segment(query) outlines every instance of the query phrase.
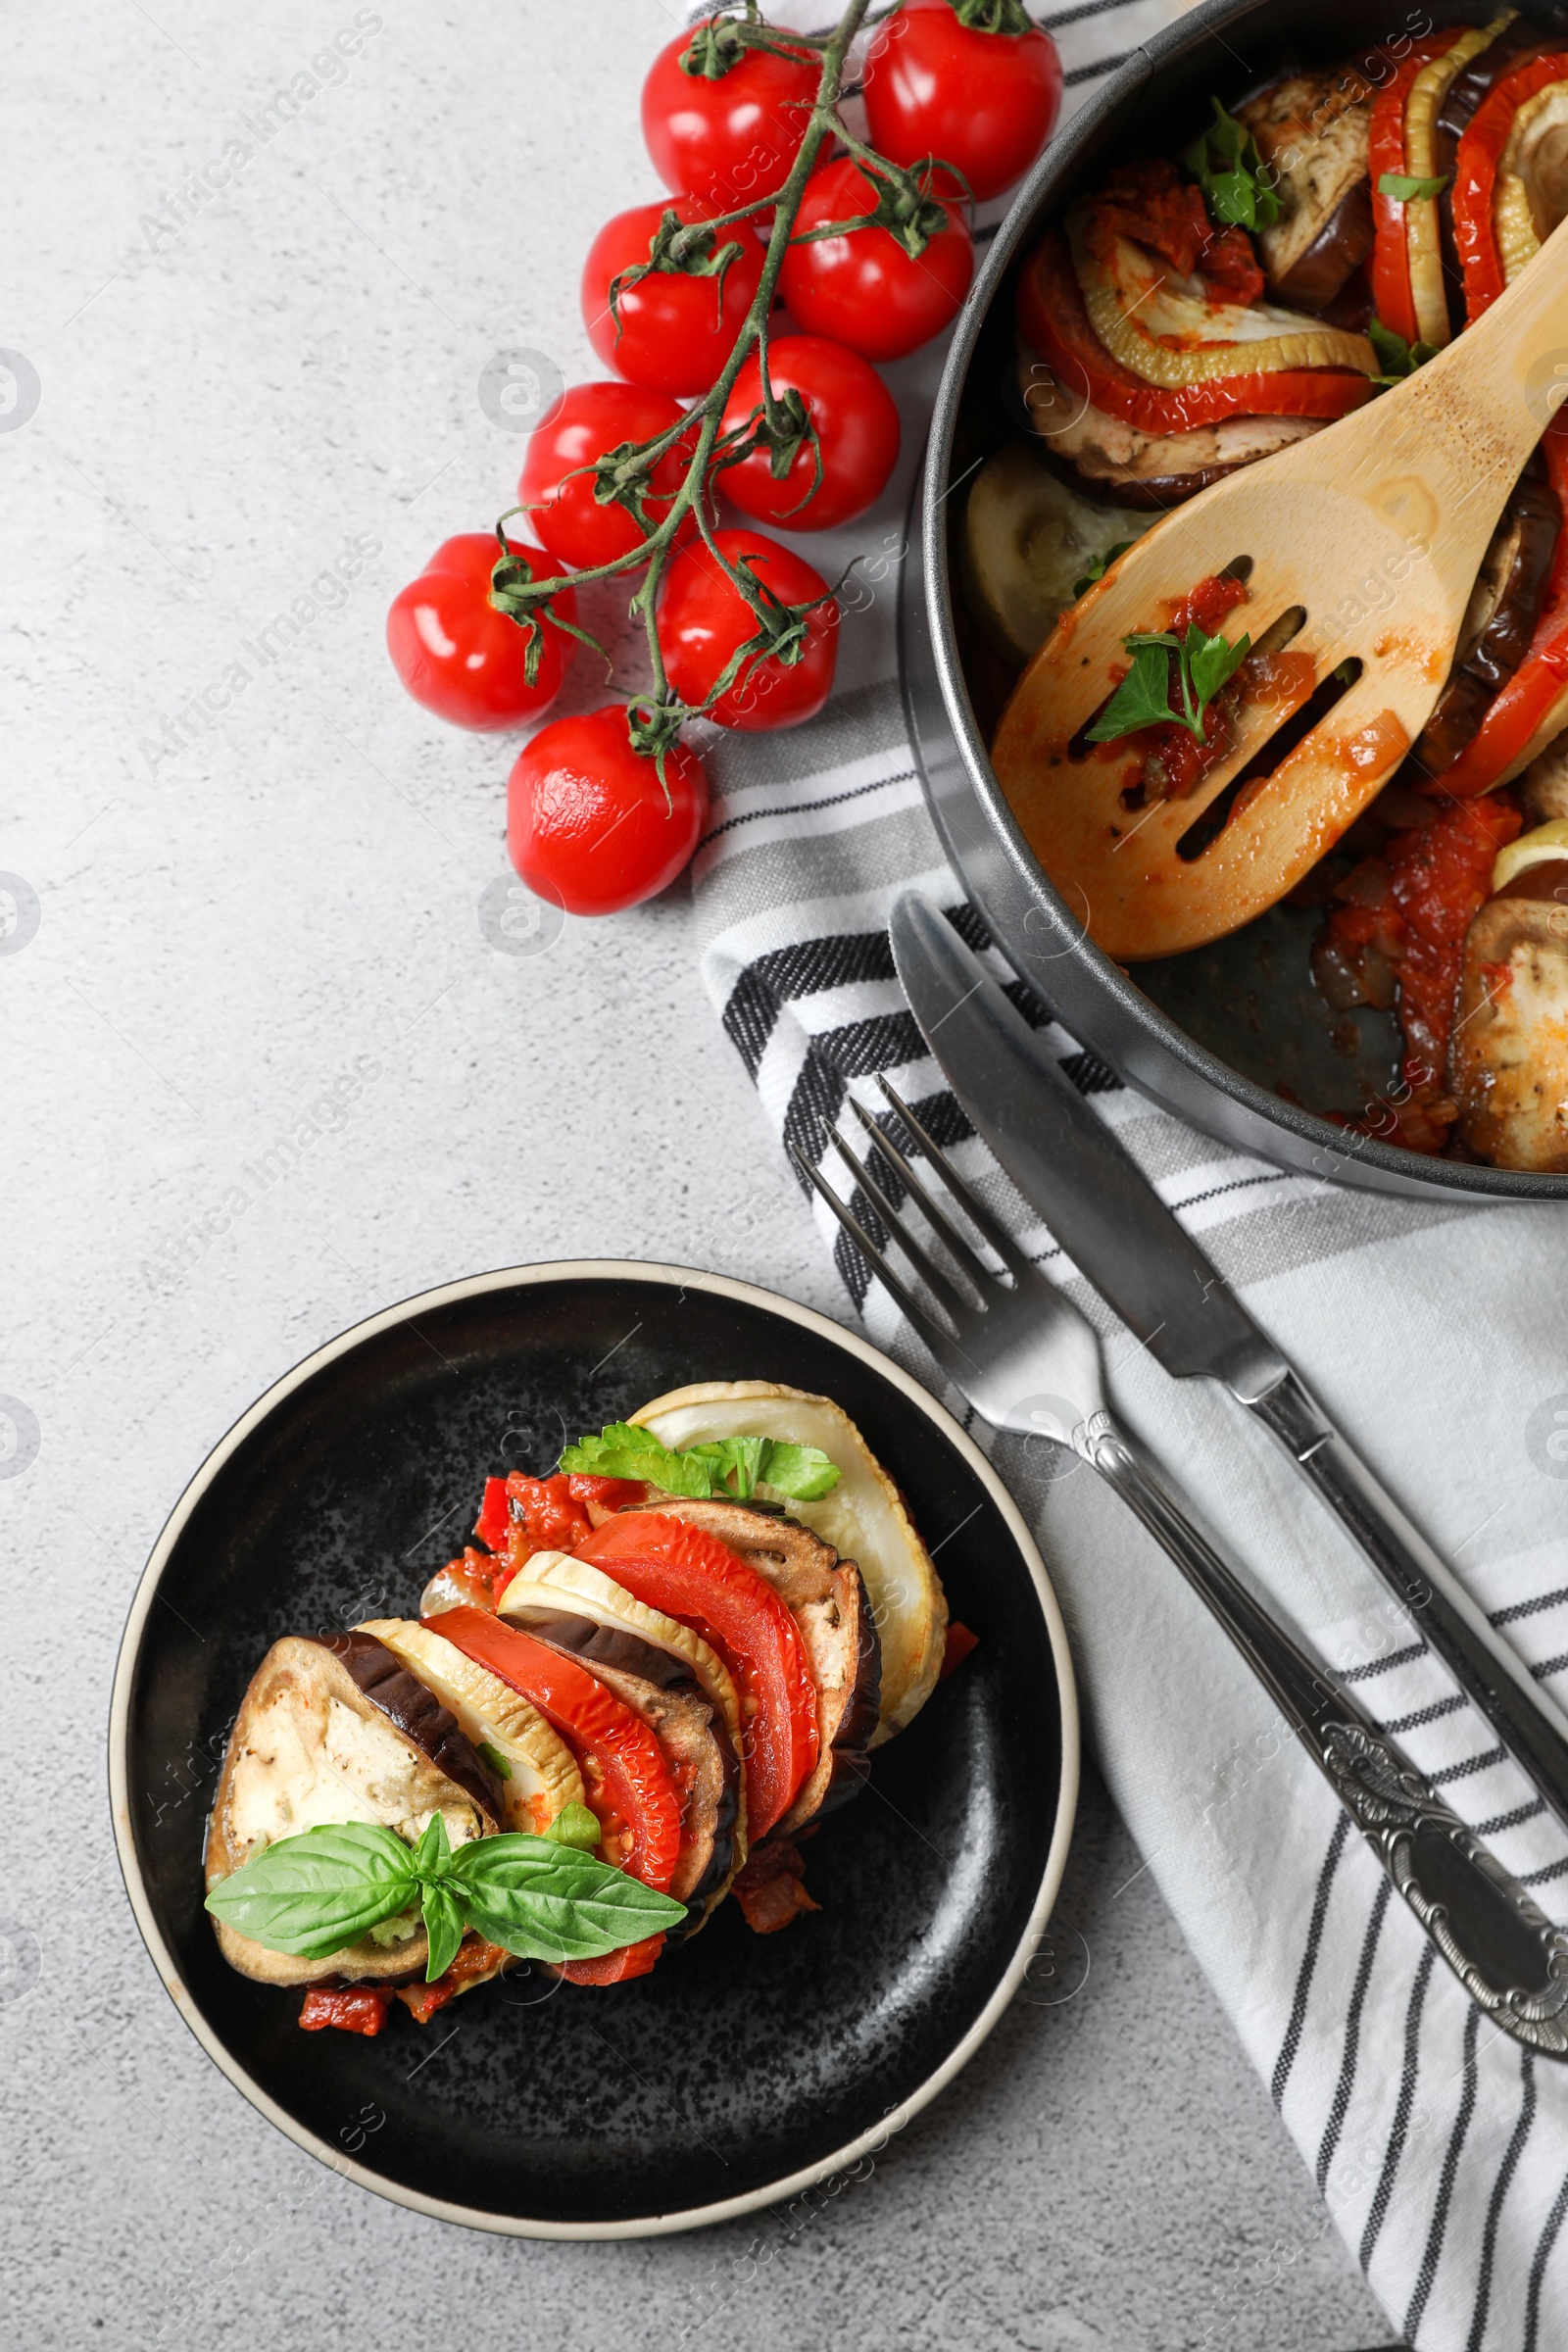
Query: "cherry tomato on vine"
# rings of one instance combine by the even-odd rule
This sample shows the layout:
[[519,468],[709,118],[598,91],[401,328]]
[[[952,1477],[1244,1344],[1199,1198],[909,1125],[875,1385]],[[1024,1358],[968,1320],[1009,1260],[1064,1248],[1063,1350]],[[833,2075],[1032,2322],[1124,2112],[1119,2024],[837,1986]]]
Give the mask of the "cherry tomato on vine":
[[730,355],[760,278],[765,251],[747,221],[714,232],[715,249],[730,243],[738,248],[721,277],[658,269],[617,293],[618,321],[610,305],[610,288],[617,275],[649,262],[650,245],[668,210],[690,226],[710,220],[722,208],[689,194],[663,203],[637,207],[613,217],[599,233],[590,249],[581,283],[582,313],[596,355],[632,384],[675,396],[694,396],[710,389]]
[[[598,459],[626,443],[642,444],[680,421],[684,413],[674,398],[619,381],[587,383],[569,388],[552,417],[530,437],[518,484],[518,503],[531,509],[530,525],[557,561],[579,570],[598,566],[636,551],[645,538],[632,512],[622,504],[596,502],[594,467]],[[646,508],[651,527],[662,522],[684,477],[697,437],[695,425],[655,465]]]
[[508,849],[515,872],[536,895],[577,915],[612,913],[654,896],[672,882],[688,862],[706,821],[710,799],[706,771],[696,754],[679,741],[663,757],[668,799],[653,759],[633,750],[623,704],[554,721],[534,736],[514,764],[508,791]]
[[[1039,28],[992,31],[965,20],[998,14],[994,0],[906,0],[896,18],[880,27],[871,44],[863,80],[869,143],[889,160],[910,168],[931,156],[953,164],[964,176],[976,200],[995,196],[1013,184],[1035,161],[1054,126],[1062,98],[1063,74],[1054,41]],[[1021,24],[1024,12],[1003,10]]]
[[[531,685],[526,675],[529,631],[487,603],[490,575],[501,552],[493,531],[454,535],[439,547],[419,576],[400,591],[389,610],[386,627],[388,651],[404,686],[424,707],[451,723],[481,731],[505,729],[540,714],[558,694],[576,642],[544,618],[537,674]],[[536,545],[509,538],[508,549],[527,562],[535,577],[553,577],[561,565]],[[555,601],[564,618],[576,620],[575,596],[568,588]]]
[[[758,616],[706,543],[698,541],[671,560],[656,613],[659,639],[670,684],[683,702],[694,707],[704,704],[737,650],[760,632]],[[707,714],[718,723],[744,731],[762,731],[795,725],[814,716],[829,697],[836,663],[838,609],[829,599],[807,617],[804,650],[793,664],[767,655],[750,660]],[[827,596],[826,582],[804,559],[759,533],[731,528],[713,533],[713,545],[732,565],[749,557],[757,577],[782,605],[800,606]]]
[[[804,443],[783,478],[774,480],[765,447],[716,474],[720,487],[736,507],[756,519],[794,530],[826,529],[853,520],[872,506],[884,490],[898,459],[901,433],[898,407],[876,370],[856,352],[820,336],[795,333],[769,343],[769,377],[776,396],[794,388],[802,394],[817,435],[817,451]],[[755,355],[743,364],[721,422],[724,433],[744,426],[761,402],[760,366]]]
[[751,47],[715,79],[681,71],[680,59],[702,45],[708,24],[677,34],[660,54],[648,75],[642,95],[642,123],[647,148],[661,178],[671,191],[708,197],[723,210],[774,194],[782,186],[804,136],[818,83],[818,66],[808,51],[788,58]]
[[[780,277],[780,292],[795,321],[808,332],[833,338],[871,361],[886,362],[906,357],[949,325],[959,310],[973,272],[973,245],[958,202],[938,196],[948,220],[915,259],[889,230],[877,224],[788,247]],[[882,190],[852,159],[844,158],[811,174],[797,219],[797,232],[870,214]]]

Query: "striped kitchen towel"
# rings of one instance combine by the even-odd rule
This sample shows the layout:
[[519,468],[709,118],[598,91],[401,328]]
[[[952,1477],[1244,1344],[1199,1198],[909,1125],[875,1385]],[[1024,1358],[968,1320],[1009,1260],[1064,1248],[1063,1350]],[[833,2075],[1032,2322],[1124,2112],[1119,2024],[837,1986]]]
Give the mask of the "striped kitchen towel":
[[[840,691],[820,722],[777,737],[710,737],[705,749],[717,797],[693,874],[703,974],[726,1033],[745,1060],[781,1148],[795,1142],[846,1192],[826,1136],[848,1094],[887,1117],[873,1076],[883,1070],[1105,1333],[1113,1401],[1186,1490],[1199,1515],[1555,1918],[1568,1918],[1568,1839],[1364,1563],[1260,1433],[1210,1383],[1171,1382],[1089,1294],[991,1163],[926,1052],[895,979],[885,924],[893,901],[911,884],[932,895],[1005,980],[1074,1077],[1544,1682],[1568,1704],[1568,1330],[1560,1285],[1568,1211],[1399,1202],[1291,1177],[1190,1130],[1120,1086],[1010,975],[964,898],[928,817],[894,681],[893,590],[912,449],[886,508],[843,540],[878,552],[844,628]],[[1118,1808],[1254,2062],[1394,2329],[1422,2352],[1561,2352],[1568,2331],[1568,2066],[1532,2056],[1486,2027],[1225,1641],[1179,1579],[1091,1471],[1032,1441],[995,1440],[997,1462],[1033,1516],[1071,1628],[1091,1737]],[[1076,95],[1174,10],[1146,0],[1138,8],[1074,7],[1057,20]],[[821,1236],[870,1335],[939,1390],[943,1384],[892,1302],[813,1199]],[[918,439],[934,374],[912,362],[902,389],[909,440]],[[1254,2342],[1243,2295],[1217,2315],[1204,2342]],[[797,541],[829,573],[838,543]]]

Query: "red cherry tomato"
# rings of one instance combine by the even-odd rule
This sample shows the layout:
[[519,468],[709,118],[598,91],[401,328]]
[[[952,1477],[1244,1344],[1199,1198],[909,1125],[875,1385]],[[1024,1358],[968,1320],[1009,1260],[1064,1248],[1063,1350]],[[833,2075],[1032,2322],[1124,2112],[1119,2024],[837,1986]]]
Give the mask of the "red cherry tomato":
[[590,249],[581,283],[582,312],[593,348],[602,361],[635,385],[676,396],[693,397],[710,388],[729,357],[760,278],[764,257],[762,245],[746,221],[716,232],[717,242],[739,247],[722,278],[657,270],[617,294],[618,320],[610,306],[610,287],[618,274],[648,262],[651,242],[667,211],[673,210],[686,224],[708,220],[723,208],[697,196],[680,196],[668,203],[641,206],[615,216],[602,228]]
[[584,715],[560,718],[537,733],[515,761],[509,783],[508,847],[514,869],[536,895],[577,915],[615,912],[657,894],[674,880],[688,861],[706,821],[709,800],[706,772],[694,752],[678,743],[664,757],[668,803],[653,760],[639,755],[630,744],[625,708],[617,704]]
[[682,72],[679,62],[700,35],[701,27],[678,33],[659,55],[644,84],[641,121],[648,150],[662,180],[671,191],[708,197],[722,211],[776,193],[786,178],[805,132],[818,82],[818,67],[808,52],[788,58],[752,48],[716,80]]
[[[772,478],[769,452],[761,450],[716,475],[722,490],[737,507],[756,519],[795,530],[826,529],[853,520],[875,503],[891,476],[900,449],[900,413],[881,377],[858,353],[815,335],[790,335],[769,343],[769,376],[776,395],[793,388],[804,396],[818,437],[818,451],[803,445],[782,481]],[[743,364],[721,423],[724,433],[745,425],[761,401],[760,363],[754,355]]]
[[[948,222],[914,259],[886,228],[871,225],[809,243],[792,243],[783,262],[779,290],[796,322],[808,331],[831,337],[872,361],[889,362],[908,355],[950,324],[959,310],[973,273],[973,246],[958,203],[945,201]],[[797,218],[798,231],[869,214],[878,202],[879,186],[848,157],[811,175]]]
[[[593,468],[598,459],[625,443],[644,443],[679,421],[684,412],[673,398],[619,381],[588,383],[570,388],[549,421],[530,437],[518,485],[518,504],[532,509],[531,525],[558,562],[577,569],[593,568],[634,552],[645,538],[632,512],[620,503],[597,503]],[[696,439],[695,427],[657,462],[646,508],[651,526],[662,521],[683,479]]]
[[[545,619],[536,679],[530,684],[525,673],[529,631],[487,604],[490,576],[500,551],[493,531],[456,535],[441,544],[420,576],[400,591],[389,610],[386,630],[389,654],[405,687],[421,705],[449,722],[483,732],[509,728],[541,713],[557,696],[574,650],[574,640]],[[508,539],[509,549],[527,560],[536,578],[554,576],[562,566],[534,544]],[[570,589],[560,592],[556,606],[565,619],[576,619],[575,595]]]
[[[656,619],[668,679],[683,703],[702,706],[738,648],[759,632],[756,614],[704,542],[697,542],[673,558],[666,574]],[[806,649],[792,665],[770,656],[752,660],[707,713],[717,723],[744,731],[764,731],[798,724],[814,715],[829,698],[836,661],[838,610],[830,601],[808,616]],[[756,532],[733,529],[714,533],[714,544],[732,564],[748,556],[759,579],[782,603],[797,607],[826,594],[826,582],[802,557]]]
[[891,161],[909,168],[932,156],[961,171],[976,200],[989,198],[1011,186],[1032,165],[1055,125],[1064,80],[1056,46],[1046,32],[997,33],[964,26],[950,0],[906,0],[906,5],[873,38],[863,79],[870,145]]

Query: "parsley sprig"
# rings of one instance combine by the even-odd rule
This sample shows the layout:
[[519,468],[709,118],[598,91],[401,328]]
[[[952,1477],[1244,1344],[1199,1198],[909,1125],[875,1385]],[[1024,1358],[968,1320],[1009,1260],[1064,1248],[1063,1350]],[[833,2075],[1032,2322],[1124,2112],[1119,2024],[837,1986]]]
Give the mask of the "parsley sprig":
[[817,1500],[838,1484],[841,1472],[820,1449],[759,1437],[739,1436],[675,1449],[665,1448],[650,1431],[633,1423],[608,1424],[598,1437],[588,1436],[564,1450],[560,1465],[564,1471],[647,1482],[669,1494],[692,1498],[751,1498],[760,1485],[789,1499]]
[[1136,543],[1131,540],[1116,543],[1103,552],[1098,552],[1090,557],[1085,572],[1073,583],[1073,596],[1075,601],[1082,598],[1091,586],[1098,582],[1116,560]]
[[427,1981],[433,1983],[448,1970],[468,1929],[517,1957],[555,1962],[599,1957],[673,1928],[686,1908],[583,1849],[598,1840],[598,1824],[585,1806],[567,1805],[545,1838],[503,1832],[451,1848],[443,1817],[437,1812],[412,1849],[389,1828],[368,1822],[322,1826],[272,1843],[212,1888],[205,1905],[220,1921],[270,1950],[316,1961],[331,1957],[417,1906],[428,1937]]
[[[1088,741],[1109,742],[1155,724],[1173,722],[1187,728],[1200,744],[1206,740],[1205,710],[1250,652],[1250,638],[1246,632],[1233,646],[1221,635],[1209,635],[1194,622],[1182,632],[1135,633],[1122,640],[1134,662],[1096,724],[1088,730]],[[1173,675],[1179,707],[1170,706]]]
[[1273,172],[1264,164],[1252,133],[1226,111],[1217,97],[1211,99],[1214,120],[1202,135],[1184,151],[1182,160],[1202,188],[1212,219],[1223,227],[1238,225],[1254,230],[1275,224],[1281,209]]

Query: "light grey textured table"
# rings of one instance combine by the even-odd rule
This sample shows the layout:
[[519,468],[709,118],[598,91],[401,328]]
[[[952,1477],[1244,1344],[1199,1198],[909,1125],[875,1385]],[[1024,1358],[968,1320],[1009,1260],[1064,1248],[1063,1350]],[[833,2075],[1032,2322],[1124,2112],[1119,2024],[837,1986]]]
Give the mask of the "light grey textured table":
[[[38,371],[0,420],[4,719],[0,995],[6,1044],[3,1406],[18,1437],[0,1476],[5,1563],[0,2061],[5,2082],[6,2343],[259,2346],[495,2334],[573,2347],[827,2343],[1338,2352],[1387,2335],[1092,1776],[1058,1919],[1062,1976],[1036,1986],[955,2088],[807,2227],[744,2224],[700,2237],[595,2248],[490,2240],[407,2215],[323,2172],[257,2118],[200,2054],[159,1986],[124,1905],[106,1823],[102,1722],[119,1630],[150,1541],[190,1471],[250,1398],[306,1350],[376,1305],[471,1269],[592,1251],[676,1259],[738,1273],[835,1312],[844,1303],[697,983],[682,896],[517,956],[488,943],[479,905],[502,866],[504,747],[440,730],[397,692],[380,647],[385,603],[444,533],[487,522],[508,495],[517,445],[484,416],[474,387],[491,352],[523,343],[592,374],[574,299],[581,252],[603,215],[657,192],[635,129],[640,75],[672,20],[654,0],[471,0],[464,9],[279,0],[250,12],[177,0],[0,0],[0,132],[11,194],[0,340]],[[361,568],[346,587],[326,569],[360,535]],[[755,2276],[748,2249],[761,2233],[779,2250]]]

